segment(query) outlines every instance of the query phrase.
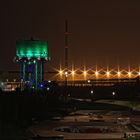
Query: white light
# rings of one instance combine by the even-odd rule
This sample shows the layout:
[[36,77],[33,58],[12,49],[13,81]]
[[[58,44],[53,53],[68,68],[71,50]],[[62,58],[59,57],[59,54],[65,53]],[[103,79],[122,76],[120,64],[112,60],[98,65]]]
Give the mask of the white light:
[[65,75],[68,75],[68,72],[66,70]]
[[90,83],[92,81],[89,80],[86,82]]
[[68,72],[66,70],[65,75],[67,78],[68,76]]
[[16,90],[14,89],[16,88],[12,88],[12,91]]
[[51,90],[49,89],[51,88],[47,87],[47,91]]
[[93,94],[93,90],[91,90],[91,94]]
[[5,83],[1,82],[1,86],[5,85],[3,84]]
[[115,94],[115,92],[112,92],[113,97]]
[[51,83],[51,80],[48,80],[48,83]]
[[140,77],[140,72],[138,74]]

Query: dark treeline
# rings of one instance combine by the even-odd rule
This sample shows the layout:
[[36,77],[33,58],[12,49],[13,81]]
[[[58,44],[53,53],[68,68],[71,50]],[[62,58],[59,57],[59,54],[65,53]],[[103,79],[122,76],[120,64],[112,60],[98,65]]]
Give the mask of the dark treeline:
[[54,116],[58,114],[62,115],[66,115],[67,113],[66,111],[59,109],[64,107],[61,106],[64,106],[63,102],[61,102],[56,94],[49,94],[45,92],[32,92],[28,91],[22,92],[17,91],[19,92],[1,92],[0,97],[0,139],[2,135],[3,136],[17,136],[24,135],[26,130],[29,126],[33,125],[34,122],[40,122],[40,121],[49,119]]

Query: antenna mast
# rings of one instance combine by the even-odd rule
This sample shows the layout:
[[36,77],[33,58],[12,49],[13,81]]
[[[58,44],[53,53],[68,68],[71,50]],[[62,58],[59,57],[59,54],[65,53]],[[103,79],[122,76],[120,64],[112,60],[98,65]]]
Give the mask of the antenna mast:
[[66,91],[67,93],[67,88],[68,74],[68,22],[69,21],[65,20],[65,84]]

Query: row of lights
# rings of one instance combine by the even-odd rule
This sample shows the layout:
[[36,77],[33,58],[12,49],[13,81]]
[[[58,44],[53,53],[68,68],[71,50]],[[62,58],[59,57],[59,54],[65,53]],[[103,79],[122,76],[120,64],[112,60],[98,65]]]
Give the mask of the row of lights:
[[[92,90],[91,89],[90,94],[94,94],[94,91]],[[117,94],[113,91],[112,94],[114,96]]]
[[[22,60],[25,62],[29,61],[27,60],[32,60],[34,64],[35,63],[36,63],[37,60],[42,60],[42,59],[41,57],[35,58],[29,57],[23,58],[25,57],[21,58],[23,57],[15,57],[16,62],[18,62]],[[48,58],[49,57],[45,57],[44,59],[43,57],[43,60],[46,60],[47,62]]]
[[[96,76],[103,75],[105,74],[108,78],[110,75],[118,75],[116,76],[121,77],[121,75],[124,75],[124,73],[120,71],[116,72],[114,71],[113,73],[115,74],[113,74],[109,71],[107,71],[105,72],[104,70],[104,74],[100,73],[99,71],[95,71],[93,74]],[[59,73],[61,76],[64,75],[72,74],[70,75],[74,76],[76,73],[77,75],[76,71],[71,71],[69,74],[68,71],[64,71],[60,70]],[[125,73],[129,76],[127,77],[131,77],[132,75],[133,74],[139,76],[138,75],[140,76],[140,72],[136,72],[135,74],[133,72],[129,71]],[[85,77],[88,73],[88,71],[84,71],[80,74],[83,74]]]

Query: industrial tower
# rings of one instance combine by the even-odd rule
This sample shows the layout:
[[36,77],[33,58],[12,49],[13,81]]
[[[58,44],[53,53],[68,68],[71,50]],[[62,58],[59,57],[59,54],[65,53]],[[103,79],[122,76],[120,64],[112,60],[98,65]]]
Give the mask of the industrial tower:
[[20,64],[20,78],[24,83],[25,81],[26,86],[30,88],[34,88],[36,89],[43,88],[44,86],[44,61],[45,63],[48,59],[48,47],[47,42],[39,40],[35,40],[31,39],[32,40],[18,40],[16,43],[16,54],[15,61]]

